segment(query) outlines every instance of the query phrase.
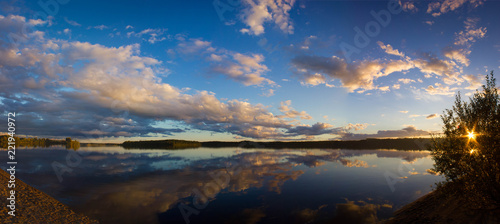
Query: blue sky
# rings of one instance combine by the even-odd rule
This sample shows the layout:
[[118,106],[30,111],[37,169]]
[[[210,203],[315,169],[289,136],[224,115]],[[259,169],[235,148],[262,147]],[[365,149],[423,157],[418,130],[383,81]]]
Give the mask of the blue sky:
[[441,130],[440,113],[451,106],[458,91],[467,96],[480,87],[486,74],[500,67],[500,29],[495,24],[500,16],[496,11],[500,2],[479,0],[441,1],[282,1],[260,0],[180,1],[54,1],[44,5],[34,1],[1,1],[0,21],[0,108],[4,114],[15,111],[18,115],[18,135],[62,138],[68,136],[87,141],[95,140],[117,142],[130,139],[176,138],[198,140],[291,140],[360,139],[370,137],[402,137],[425,136]]

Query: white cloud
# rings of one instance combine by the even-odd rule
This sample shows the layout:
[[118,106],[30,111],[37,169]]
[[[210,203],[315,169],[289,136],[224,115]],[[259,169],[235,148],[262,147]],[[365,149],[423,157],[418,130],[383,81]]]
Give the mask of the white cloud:
[[404,113],[405,114],[409,112],[410,111],[399,111],[400,113]]
[[[154,29],[148,28],[137,33],[133,31],[127,33],[127,37],[136,36],[134,37],[142,38],[152,44],[163,41],[167,39],[167,37],[164,37],[163,34],[165,33],[166,29]],[[127,29],[132,26],[127,26],[126,29]],[[142,37],[144,36],[145,38]]]
[[414,80],[406,78],[405,78],[398,79],[398,82],[400,82],[404,84],[408,84],[416,81],[414,81]]
[[63,33],[67,35],[71,35],[71,30],[67,28],[63,30]]
[[295,2],[295,0],[242,0],[245,7],[242,16],[242,20],[249,28],[244,28],[240,30],[242,33],[246,33],[254,35],[260,35],[264,33],[264,23],[269,21],[273,21],[282,31],[288,34],[293,34],[293,25],[290,20],[289,13]]

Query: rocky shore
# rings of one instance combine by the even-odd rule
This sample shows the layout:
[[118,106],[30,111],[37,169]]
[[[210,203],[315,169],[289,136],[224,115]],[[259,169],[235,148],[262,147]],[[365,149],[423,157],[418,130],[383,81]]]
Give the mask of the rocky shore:
[[62,223],[100,223],[97,221],[89,218],[83,215],[75,213],[65,205],[46,194],[28,185],[18,179],[15,180],[15,216],[12,216],[7,213],[11,210],[6,206],[8,202],[7,198],[10,197],[10,190],[7,186],[9,179],[9,174],[3,170],[0,170],[0,196],[2,204],[1,208],[0,217],[1,223],[49,223],[53,224]]

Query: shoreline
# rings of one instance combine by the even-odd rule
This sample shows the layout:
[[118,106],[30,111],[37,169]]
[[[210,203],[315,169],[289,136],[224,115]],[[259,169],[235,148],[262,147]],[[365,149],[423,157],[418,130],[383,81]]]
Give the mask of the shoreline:
[[0,215],[0,219],[4,223],[32,223],[35,221],[39,223],[90,223],[94,224],[99,222],[81,214],[76,213],[67,206],[43,192],[36,189],[18,179],[15,180],[16,204],[15,217],[8,214],[9,209],[6,205],[10,190],[7,187],[8,180],[10,175],[3,169],[0,172],[0,177],[1,187],[0,196],[2,199],[2,207]]
[[446,195],[442,190],[438,189],[431,192],[404,206],[393,213],[393,217],[382,221],[379,223],[386,224],[392,224],[403,223],[416,224],[447,223],[464,224],[475,223],[490,224],[500,223],[500,208],[492,209],[470,209],[466,206],[469,204],[466,200],[452,196]]

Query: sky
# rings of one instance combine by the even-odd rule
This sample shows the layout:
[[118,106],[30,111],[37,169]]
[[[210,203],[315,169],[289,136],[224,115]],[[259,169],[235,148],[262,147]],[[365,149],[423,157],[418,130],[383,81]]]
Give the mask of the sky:
[[481,87],[487,74],[500,68],[500,28],[495,21],[500,21],[500,1],[469,0],[411,1],[260,0],[156,1],[87,1],[68,0],[19,1],[0,1],[0,110],[6,117],[9,112],[16,112],[16,135],[58,138],[71,137],[84,142],[118,142],[142,139],[181,139],[207,141],[274,140],[343,140],[397,137],[427,137],[442,130],[441,113],[451,108],[458,91],[465,99]]

